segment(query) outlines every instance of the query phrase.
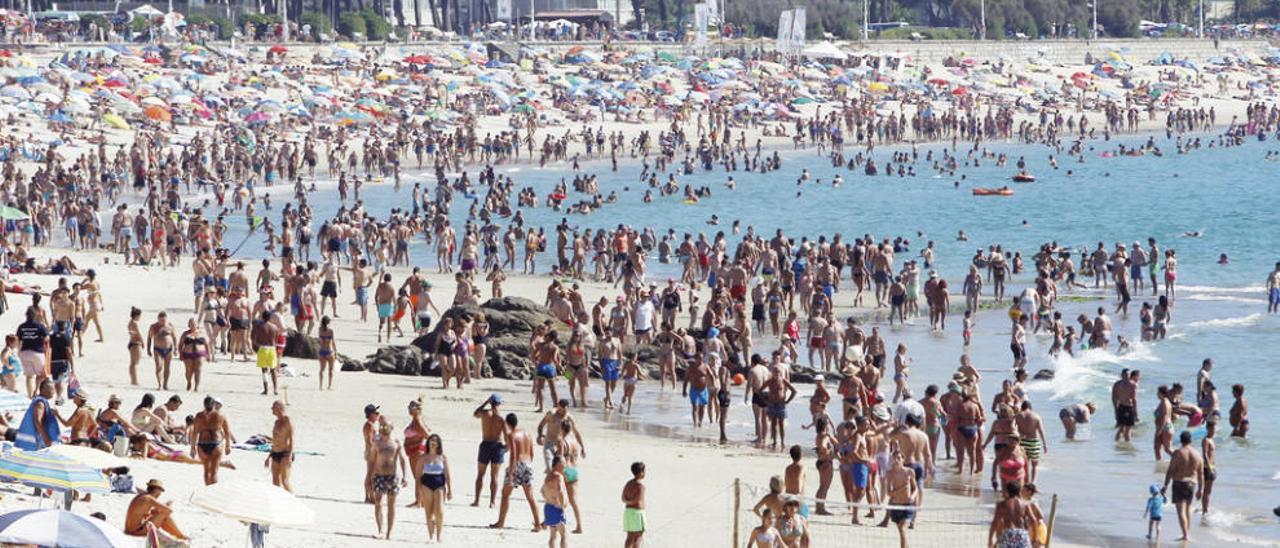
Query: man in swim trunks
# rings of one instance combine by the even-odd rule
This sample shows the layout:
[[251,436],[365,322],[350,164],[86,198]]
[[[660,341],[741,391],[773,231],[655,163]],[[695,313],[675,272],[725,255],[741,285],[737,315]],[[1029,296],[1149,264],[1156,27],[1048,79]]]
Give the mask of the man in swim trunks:
[[[901,451],[894,451],[892,455],[891,466],[885,473],[885,486],[890,505],[895,506],[918,507],[921,490],[918,472],[913,473],[912,469],[907,467],[904,463],[905,457]],[[900,544],[903,548],[907,547],[906,534],[906,527],[914,525],[916,511],[912,508],[889,509],[885,520],[893,521],[899,534]]]
[[199,459],[204,468],[204,485],[211,485],[217,482],[217,475],[223,456],[229,454],[231,449],[231,434],[228,420],[220,411],[222,402],[212,396],[206,396],[203,402],[204,409],[195,415],[192,427],[192,435],[191,456]]
[[580,431],[577,427],[576,422],[569,412],[570,401],[566,399],[560,399],[553,410],[545,414],[537,427],[537,440],[543,449],[545,466],[550,469],[553,457],[557,454],[557,449],[560,445],[562,434],[561,423],[568,422],[571,426],[572,435],[580,448],[585,458],[585,445]]
[[293,448],[293,426],[290,418],[286,413],[286,406],[282,401],[276,400],[272,405],[271,411],[275,419],[272,432],[271,449],[266,463],[270,468],[273,484],[291,492],[290,478],[292,463],[294,459]]
[[1121,373],[1121,378],[1113,384],[1111,396],[1116,419],[1116,426],[1115,441],[1132,441],[1132,428],[1137,423],[1136,395],[1140,374],[1138,370],[1131,371],[1124,369]]
[[1030,482],[1035,484],[1041,453],[1047,453],[1047,438],[1044,433],[1042,421],[1039,415],[1032,410],[1032,404],[1024,399],[1021,403],[1021,410],[1014,418],[1017,430],[1020,435],[1020,443],[1030,464]]
[[691,415],[694,428],[700,428],[709,402],[710,394],[716,387],[716,380],[710,367],[702,360],[700,355],[695,355],[693,362],[685,372],[682,388],[682,395],[689,398],[691,405]]
[[561,548],[567,547],[565,510],[567,489],[565,481],[563,459],[558,455],[553,457],[551,464],[546,474],[541,490],[544,501],[544,514],[545,518],[543,524],[548,530],[550,535],[548,546],[554,548],[559,537]]
[[645,509],[646,486],[642,483],[645,478],[645,466],[643,462],[633,462],[630,468],[633,478],[626,483],[621,496],[624,507],[624,530],[627,535],[624,548],[640,548],[646,528]]
[[[372,487],[374,499],[375,520],[378,528],[378,536],[390,539],[395,520],[396,498],[400,489],[408,485],[409,471],[406,457],[400,442],[392,436],[393,428],[391,423],[384,421],[379,424],[378,435],[373,447],[373,464]],[[385,496],[386,503],[385,537],[383,533],[383,504]]]
[[1188,541],[1191,516],[1192,501],[1201,499],[1202,493],[1201,487],[1204,483],[1204,469],[1202,457],[1192,444],[1192,435],[1190,431],[1183,431],[1179,437],[1180,447],[1172,453],[1161,492],[1165,493],[1172,482],[1173,487],[1171,500],[1175,506],[1182,534],[1178,541]]
[[488,527],[501,530],[504,526],[512,492],[516,487],[521,488],[532,513],[533,519],[533,532],[538,532],[542,525],[531,489],[533,478],[532,460],[533,456],[533,440],[526,431],[518,427],[518,417],[513,413],[508,413],[505,420],[507,445],[510,447],[512,459],[508,467],[503,486],[498,521]]
[[126,535],[138,537],[145,537],[153,527],[177,539],[185,541],[190,539],[178,527],[172,518],[172,509],[170,505],[160,502],[159,497],[164,493],[165,489],[162,482],[157,479],[151,479],[147,483],[145,492],[137,494],[130,502],[126,514],[124,529]]
[[383,276],[382,281],[376,286],[374,299],[379,321],[377,341],[382,342],[383,329],[385,328],[387,340],[390,340],[393,326],[392,316],[395,311],[396,291],[391,282],[393,277],[388,273]]
[[[1070,405],[1060,410],[1059,417],[1063,424],[1066,434],[1068,440],[1074,440],[1079,425],[1089,423],[1092,416],[1096,411],[1096,405],[1092,402],[1082,404],[1080,403]],[[1031,452],[1027,450],[1028,458],[1031,458]],[[1035,466],[1033,459],[1032,464],[1034,472]],[[1025,409],[1028,402],[1023,402]],[[1023,440],[1025,443],[1025,433]],[[1019,425],[1021,428],[1021,421]]]
[[481,420],[482,426],[482,440],[479,447],[477,474],[475,482],[475,497],[471,506],[478,507],[484,481],[484,475],[487,468],[490,473],[490,508],[494,507],[498,484],[497,477],[505,457],[506,447],[503,442],[505,433],[505,423],[499,408],[503,401],[501,395],[494,393],[479,406],[473,413],[474,417]]
[[772,449],[785,446],[785,438],[786,406],[799,393],[789,380],[780,365],[776,365],[770,368],[770,377],[765,386],[768,404],[766,411],[769,425],[769,435]]
[[255,322],[251,330],[251,341],[256,351],[257,365],[261,373],[263,387],[261,395],[267,395],[269,377],[270,381],[271,394],[277,394],[279,355],[276,347],[277,339],[281,334],[279,326],[274,322],[270,311],[263,311],[259,321]]

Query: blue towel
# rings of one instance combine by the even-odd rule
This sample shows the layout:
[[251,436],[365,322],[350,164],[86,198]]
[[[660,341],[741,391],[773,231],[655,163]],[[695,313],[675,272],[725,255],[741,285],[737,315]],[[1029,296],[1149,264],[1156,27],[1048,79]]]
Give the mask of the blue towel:
[[38,433],[36,429],[35,411],[37,404],[44,404],[44,416],[43,421],[47,437],[57,444],[60,434],[60,427],[53,411],[50,402],[45,398],[37,396],[33,398],[27,411],[24,415],[15,438],[14,445],[23,450],[38,450],[46,447],[44,440]]

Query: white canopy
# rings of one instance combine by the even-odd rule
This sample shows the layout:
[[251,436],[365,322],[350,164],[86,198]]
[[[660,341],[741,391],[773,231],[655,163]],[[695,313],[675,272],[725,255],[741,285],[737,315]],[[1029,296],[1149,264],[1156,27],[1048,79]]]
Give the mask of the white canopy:
[[831,42],[821,42],[808,47],[802,51],[802,55],[809,58],[818,59],[827,59],[844,60],[848,58],[847,54]]

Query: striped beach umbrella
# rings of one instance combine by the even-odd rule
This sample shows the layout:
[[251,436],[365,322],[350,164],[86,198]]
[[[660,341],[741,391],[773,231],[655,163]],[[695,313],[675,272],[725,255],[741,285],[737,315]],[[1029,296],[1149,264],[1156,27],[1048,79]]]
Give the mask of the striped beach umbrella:
[[0,454],[0,478],[16,481],[28,486],[61,491],[74,490],[82,492],[110,493],[110,486],[104,475],[99,471],[65,456],[44,452],[14,450]]
[[29,509],[16,511],[0,515],[0,543],[23,545],[49,546],[63,548],[115,548],[136,546],[137,544],[120,530],[105,521],[56,509],[37,510]]

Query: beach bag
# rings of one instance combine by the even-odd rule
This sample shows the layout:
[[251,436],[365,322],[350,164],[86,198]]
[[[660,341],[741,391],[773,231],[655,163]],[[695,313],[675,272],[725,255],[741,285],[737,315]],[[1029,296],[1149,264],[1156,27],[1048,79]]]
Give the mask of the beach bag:
[[68,374],[67,389],[67,395],[69,399],[73,399],[77,396],[81,389],[81,384],[73,368]]

